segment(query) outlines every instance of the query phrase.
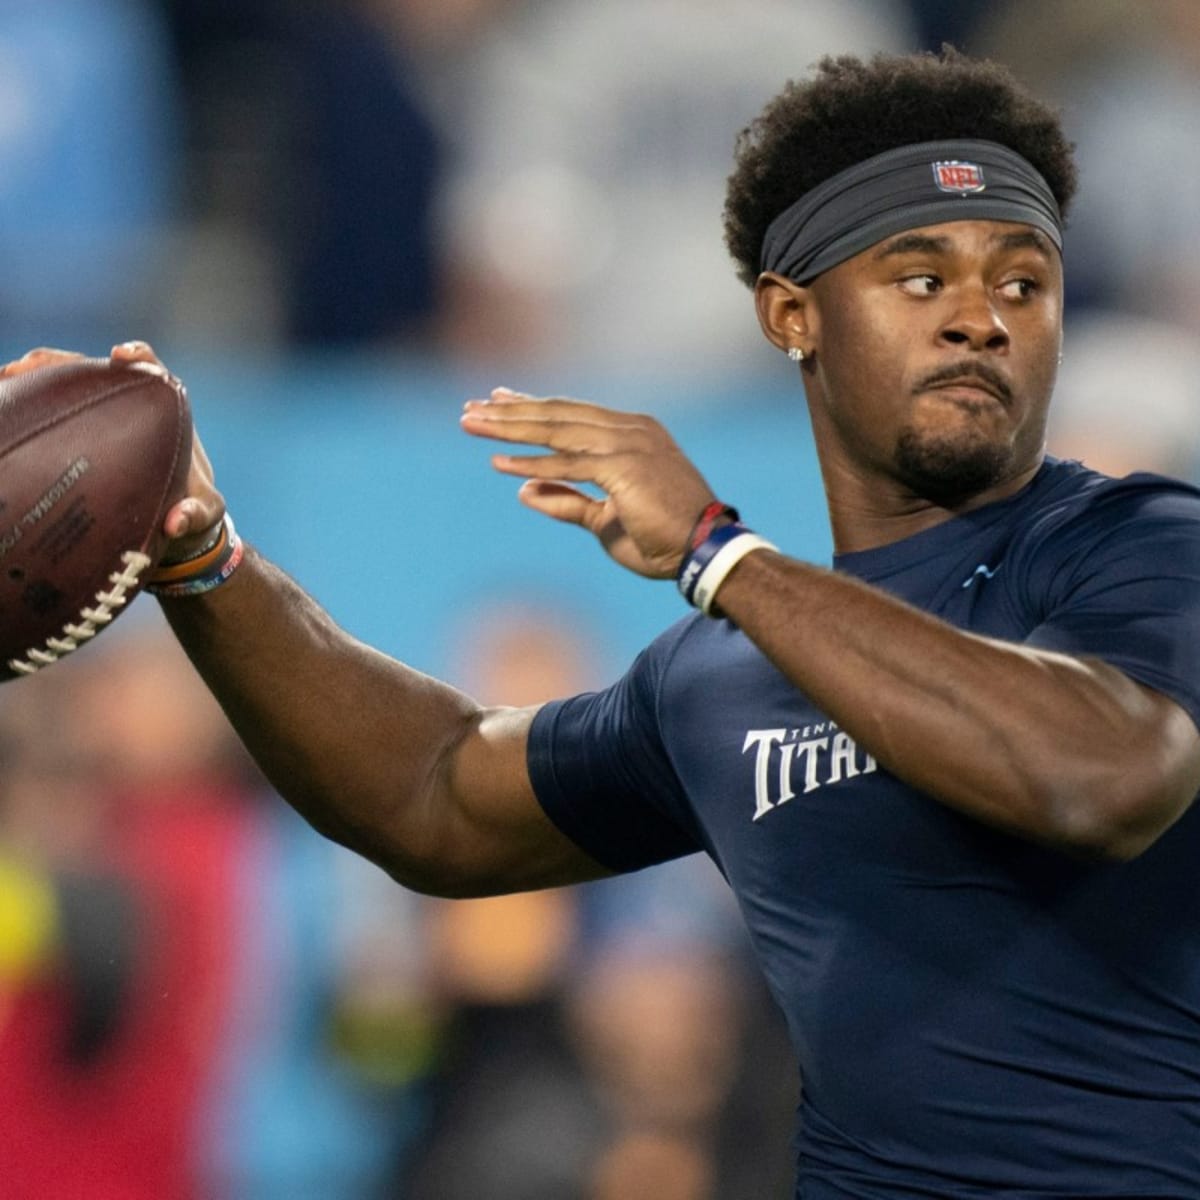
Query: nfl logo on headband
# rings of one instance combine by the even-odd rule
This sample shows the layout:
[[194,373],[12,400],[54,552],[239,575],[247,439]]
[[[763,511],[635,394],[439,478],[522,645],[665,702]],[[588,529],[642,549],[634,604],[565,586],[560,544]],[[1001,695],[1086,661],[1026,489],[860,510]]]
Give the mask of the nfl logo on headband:
[[984,191],[986,186],[982,169],[978,164],[962,161],[944,161],[931,164],[936,186],[940,191],[962,195]]

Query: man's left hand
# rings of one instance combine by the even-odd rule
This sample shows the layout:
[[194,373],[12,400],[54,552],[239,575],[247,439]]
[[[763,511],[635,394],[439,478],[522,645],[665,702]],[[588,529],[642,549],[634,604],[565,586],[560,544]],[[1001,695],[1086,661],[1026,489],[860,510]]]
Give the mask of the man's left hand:
[[[650,578],[673,578],[678,571],[692,526],[703,509],[714,497],[711,488],[658,421],[646,416],[618,412],[583,402],[559,398],[538,398],[497,388],[488,400],[468,400],[461,420],[465,431],[475,436],[541,447],[551,452],[543,455],[494,454],[492,461],[497,471],[526,478],[518,494],[524,504],[557,520],[579,525],[592,532],[615,562]],[[599,498],[590,496],[571,484],[594,484],[605,494]]]

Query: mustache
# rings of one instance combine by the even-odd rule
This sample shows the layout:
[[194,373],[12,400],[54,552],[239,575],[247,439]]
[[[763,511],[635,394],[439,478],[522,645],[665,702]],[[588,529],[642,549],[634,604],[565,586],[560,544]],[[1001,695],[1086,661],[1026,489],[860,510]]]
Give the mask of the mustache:
[[984,362],[964,362],[955,364],[947,364],[932,372],[921,381],[914,390],[918,392],[941,386],[967,381],[976,380],[984,383],[1006,402],[1012,400],[1012,388],[1008,380],[998,369]]

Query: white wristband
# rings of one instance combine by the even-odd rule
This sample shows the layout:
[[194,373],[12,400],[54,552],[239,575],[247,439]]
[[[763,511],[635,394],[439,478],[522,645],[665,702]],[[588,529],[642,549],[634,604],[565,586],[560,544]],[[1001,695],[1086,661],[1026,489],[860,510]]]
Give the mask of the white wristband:
[[777,551],[778,547],[756,534],[747,531],[732,538],[716,552],[697,578],[692,595],[692,603],[706,615],[713,615],[712,609],[717,591],[732,570],[747,554],[760,549]]

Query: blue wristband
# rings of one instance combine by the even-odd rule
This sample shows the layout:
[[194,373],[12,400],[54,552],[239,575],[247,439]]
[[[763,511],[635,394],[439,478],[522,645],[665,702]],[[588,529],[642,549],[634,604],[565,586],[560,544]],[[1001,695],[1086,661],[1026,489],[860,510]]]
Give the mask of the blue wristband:
[[712,532],[682,560],[677,578],[677,586],[684,599],[690,604],[695,605],[695,593],[701,574],[722,547],[735,538],[751,531],[737,521],[719,527]]

